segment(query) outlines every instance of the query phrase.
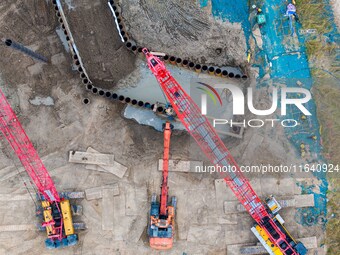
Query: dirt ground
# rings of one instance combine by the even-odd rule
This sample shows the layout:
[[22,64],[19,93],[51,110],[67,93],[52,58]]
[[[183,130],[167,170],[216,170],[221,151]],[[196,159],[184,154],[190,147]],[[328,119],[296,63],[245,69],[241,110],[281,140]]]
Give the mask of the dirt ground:
[[[196,1],[190,1],[172,0],[166,1],[144,0],[141,1],[134,0],[130,1],[121,1],[121,10],[130,35],[141,45],[146,45],[154,50],[161,51],[199,63],[205,63],[209,64],[238,66],[246,61],[246,46],[245,39],[240,24],[231,24],[227,22],[222,22],[214,20],[208,11],[202,11]],[[218,48],[222,49],[222,53],[216,53]]]
[[[157,171],[157,161],[162,156],[163,144],[163,135],[150,127],[143,126],[121,117],[123,105],[86,92],[77,72],[72,71],[70,57],[63,47],[55,31],[57,24],[50,1],[18,0],[12,1],[6,0],[0,2],[0,37],[10,38],[26,45],[51,59],[51,64],[38,63],[23,55],[1,45],[0,74],[0,85],[19,117],[22,124],[44,161],[59,191],[83,191],[88,188],[119,184],[120,194],[114,197],[113,231],[102,230],[102,213],[105,208],[101,199],[92,201],[82,200],[83,215],[78,219],[86,223],[88,229],[79,233],[80,243],[75,247],[52,251],[46,250],[43,243],[46,235],[35,230],[7,232],[0,231],[0,254],[61,254],[65,255],[138,254],[162,254],[149,249],[145,232],[150,194],[159,191],[161,172]],[[246,243],[257,244],[249,229],[253,223],[249,215],[245,213],[226,215],[223,211],[223,202],[236,199],[222,183],[222,194],[215,180],[216,176],[208,174],[172,173],[169,178],[170,194],[178,197],[177,228],[175,247],[166,254],[226,254],[229,245]],[[114,27],[109,27],[112,35],[102,32],[101,27],[103,20],[110,17],[97,1],[72,1],[79,6],[74,10],[83,13],[78,16],[70,11],[72,28],[80,39],[82,35],[82,23],[77,21],[87,18],[89,8],[94,8],[95,15],[100,15],[102,9],[104,19],[91,17],[92,22],[98,21],[97,27],[89,22],[86,26],[93,26],[94,33],[90,40],[78,46],[81,53],[87,57],[101,55],[92,62],[84,62],[93,80],[118,79],[134,68],[134,57],[125,53],[124,47],[119,45]],[[239,164],[281,163],[286,164],[297,161],[296,152],[283,134],[283,130],[278,127],[274,130],[270,128],[247,130],[244,139],[223,138]],[[20,165],[6,141],[1,139],[0,179],[0,226],[9,225],[38,223],[34,213],[34,204],[30,200],[20,201],[5,200],[6,195],[26,194],[20,175],[12,174]],[[90,146],[101,152],[114,154],[116,160],[129,168],[127,174],[121,179],[111,174],[88,170],[82,165],[68,163],[68,151],[73,150],[84,151]],[[184,132],[174,131],[171,142],[171,158],[180,159],[205,160],[198,148],[191,143],[188,135]],[[290,196],[301,192],[292,177],[288,183],[280,182],[280,176],[272,176],[271,181],[263,180],[255,189],[263,198],[270,193]],[[323,239],[322,229],[318,226],[308,228],[296,223],[296,208],[286,208],[283,212],[287,227],[291,230],[293,236],[298,238],[316,235],[320,246]],[[142,27],[147,27],[148,21],[141,16],[140,27],[137,23],[138,16],[129,16],[129,25],[133,35],[147,46],[157,46],[152,40],[156,34],[136,33]],[[178,47],[172,45],[169,51],[177,55],[187,54],[193,57],[199,43],[195,41],[192,46]],[[52,105],[35,105],[30,102],[38,97],[54,99]],[[207,63],[213,60],[214,44],[208,49],[203,50]],[[215,24],[202,13],[200,20],[208,21],[210,27],[220,28],[229,25]],[[180,43],[184,43],[186,34],[182,30],[178,36]],[[253,147],[249,147],[249,141],[262,137]],[[160,50],[170,47],[170,41],[164,41]],[[81,100],[86,97],[90,99],[90,105],[84,105]],[[137,7],[133,8],[133,0],[128,7],[137,15]],[[238,50],[237,55],[229,54],[236,59],[244,53]],[[106,72],[101,69],[100,61],[105,64]],[[259,104],[264,106],[267,102],[259,98]],[[197,28],[192,28],[190,33],[197,34]],[[104,48],[110,43],[107,56]],[[231,32],[242,41],[239,33]],[[234,233],[243,233],[236,238]],[[235,40],[231,39],[231,48]],[[112,54],[119,57],[110,58]],[[267,189],[260,188],[267,185]]]
[[64,9],[75,41],[82,55],[83,60],[89,75],[93,83],[100,88],[111,89],[115,86],[120,79],[126,76],[134,70],[135,55],[129,53],[122,43],[121,39],[116,31],[116,26],[111,12],[106,1],[98,0],[73,0],[71,3],[73,8],[68,8],[68,4],[64,4]]

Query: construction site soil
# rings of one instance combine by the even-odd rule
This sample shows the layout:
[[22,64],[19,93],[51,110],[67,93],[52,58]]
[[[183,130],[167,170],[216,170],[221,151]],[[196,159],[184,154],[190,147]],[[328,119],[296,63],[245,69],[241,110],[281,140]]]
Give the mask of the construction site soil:
[[[17,114],[22,125],[38,151],[53,179],[59,191],[82,191],[95,187],[112,187],[113,183],[119,185],[119,195],[112,197],[114,206],[110,219],[103,219],[104,199],[77,202],[83,206],[83,215],[74,219],[86,223],[88,229],[79,233],[79,245],[61,250],[49,251],[44,248],[45,233],[39,232],[34,228],[19,232],[15,227],[19,225],[35,225],[39,223],[34,213],[34,204],[30,199],[15,201],[5,195],[27,194],[22,178],[27,179],[25,174],[15,174],[21,171],[20,163],[5,140],[1,138],[0,183],[0,254],[58,254],[62,255],[123,254],[163,254],[150,250],[146,236],[147,216],[151,194],[159,191],[161,172],[157,170],[158,159],[162,158],[163,146],[163,134],[153,129],[122,117],[124,105],[92,94],[85,90],[78,73],[72,70],[72,58],[63,46],[55,30],[59,25],[54,13],[54,8],[51,1],[25,0],[2,0],[0,4],[0,37],[10,38],[27,46],[50,59],[48,64],[39,63],[3,45],[0,46],[0,86]],[[129,31],[138,44],[203,63],[226,64],[240,64],[244,63],[245,40],[238,25],[214,20],[206,13],[201,11],[195,1],[122,1],[121,6]],[[176,218],[176,237],[174,248],[167,254],[236,254],[233,249],[242,245],[255,245],[257,241],[250,230],[254,222],[247,213],[226,213],[225,202],[237,201],[231,191],[214,174],[181,173],[171,172],[169,178],[170,193],[178,198],[178,210]],[[107,6],[107,1],[63,1],[66,7],[69,3],[73,8],[65,8],[74,37],[91,79],[106,88],[112,86],[135,69],[135,56],[126,50],[120,39]],[[247,129],[243,139],[227,138],[223,139],[240,165],[253,164],[288,164],[301,161],[296,151],[285,136],[281,126],[275,128]],[[84,165],[68,163],[69,150],[85,151],[90,146],[102,153],[114,154],[117,161],[128,167],[127,173],[121,179],[112,174],[86,169]],[[284,179],[279,175],[275,174],[265,179],[252,178],[255,191],[263,198],[273,193],[281,198],[299,196],[301,191],[294,176]],[[319,248],[311,249],[316,254],[325,254],[321,245],[324,235],[322,226],[316,224],[310,227],[301,226],[296,220],[297,208],[284,208],[282,215],[293,236],[299,238],[316,236]],[[207,160],[185,131],[175,131],[171,139],[171,158],[181,160]],[[53,98],[52,104],[33,104],[31,100]],[[114,230],[103,230],[102,222],[112,220]],[[255,99],[259,105],[268,105],[267,96]],[[2,231],[2,226],[13,226],[13,231]],[[311,174],[308,183],[312,184],[317,181]],[[221,56],[216,54],[216,48],[223,48]],[[89,98],[90,104],[83,104],[83,98]],[[253,80],[249,86],[256,86]],[[176,29],[180,22],[184,24]]]

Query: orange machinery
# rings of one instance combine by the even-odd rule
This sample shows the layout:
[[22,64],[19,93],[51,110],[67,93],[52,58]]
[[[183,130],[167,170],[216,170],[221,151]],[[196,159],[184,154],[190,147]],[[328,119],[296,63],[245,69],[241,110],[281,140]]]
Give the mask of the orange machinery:
[[148,230],[149,239],[151,248],[159,250],[166,250],[171,249],[173,245],[174,229],[174,223],[175,211],[177,202],[176,197],[171,197],[171,203],[168,204],[168,176],[169,160],[170,140],[172,125],[168,122],[163,125],[164,135],[164,143],[163,166],[163,170],[161,190],[160,202],[157,201],[156,193],[152,195],[150,212],[150,216]]

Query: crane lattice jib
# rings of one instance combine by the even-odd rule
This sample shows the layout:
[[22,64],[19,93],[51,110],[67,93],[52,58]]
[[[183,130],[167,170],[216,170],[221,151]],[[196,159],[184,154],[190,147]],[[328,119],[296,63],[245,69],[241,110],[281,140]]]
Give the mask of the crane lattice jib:
[[[201,114],[200,109],[188,94],[183,89],[172,76],[163,63],[156,57],[149,53],[147,49],[143,49],[149,67],[155,76],[167,98],[170,102],[178,117],[187,130],[196,141],[210,161],[215,165],[222,167],[225,166],[237,170],[234,172],[230,171],[220,172],[223,178],[229,186],[238,199],[256,222],[263,227],[272,240],[271,241],[277,245],[286,239],[286,235],[279,229],[268,213],[264,205],[240,170],[239,167],[207,118]],[[283,251],[290,247],[294,254],[297,254],[287,241],[286,248],[281,250]],[[275,231],[275,237],[271,234]]]
[[35,149],[31,142],[27,136],[18,119],[16,115],[7,100],[2,91],[0,89],[0,130],[11,146],[21,162],[26,171],[34,183],[41,194],[50,202],[60,202],[60,198],[52,180]]

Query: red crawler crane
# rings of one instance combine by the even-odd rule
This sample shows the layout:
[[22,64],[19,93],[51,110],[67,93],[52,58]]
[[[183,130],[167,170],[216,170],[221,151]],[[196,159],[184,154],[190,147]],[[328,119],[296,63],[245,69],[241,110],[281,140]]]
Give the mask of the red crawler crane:
[[199,108],[189,95],[185,91],[172,76],[160,59],[152,55],[145,47],[142,52],[146,55],[147,63],[149,68],[155,76],[167,98],[175,111],[178,117],[191,135],[196,141],[208,158],[213,164],[222,167],[234,166],[231,169],[237,168],[237,172],[221,173],[223,178],[241,203],[260,227],[265,230],[271,242],[277,246],[283,254],[288,255],[302,255],[306,254],[307,250],[302,243],[294,241],[279,221],[275,220],[273,213],[265,206],[252,188],[249,182],[241,172],[236,162],[206,117],[202,115]]
[[21,162],[27,173],[38,189],[42,202],[44,221],[41,226],[46,227],[48,238],[45,243],[48,248],[57,248],[63,246],[69,246],[77,243],[77,236],[74,232],[69,201],[64,199],[61,199],[50,176],[36,151],[21,125],[9,103],[1,90],[0,91],[0,130],[11,146]]

